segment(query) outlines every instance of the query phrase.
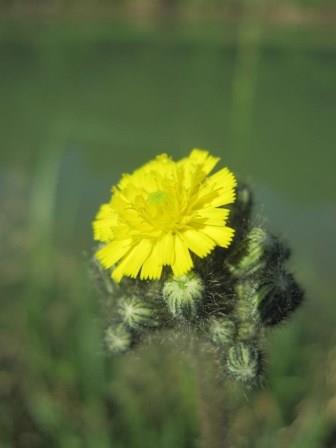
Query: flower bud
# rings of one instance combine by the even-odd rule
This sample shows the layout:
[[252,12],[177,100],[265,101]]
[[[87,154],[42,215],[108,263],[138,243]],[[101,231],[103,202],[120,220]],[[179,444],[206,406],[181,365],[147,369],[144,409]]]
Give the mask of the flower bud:
[[266,325],[276,325],[286,318],[302,303],[304,296],[304,292],[294,279],[293,275],[282,270],[276,270],[270,274],[266,285],[269,291],[260,302],[259,311],[262,321]]
[[229,350],[227,360],[227,368],[229,373],[236,379],[243,382],[249,382],[255,379],[257,375],[258,371],[258,353],[256,349],[244,343],[239,343],[232,346]]
[[220,345],[224,345],[232,342],[235,335],[235,331],[236,331],[234,322],[224,317],[218,318],[214,317],[210,319],[209,326],[209,334],[212,341],[216,344]]
[[258,289],[258,284],[256,281],[244,280],[237,283],[236,287],[237,299],[235,309],[235,316],[237,320],[237,339],[241,341],[248,341],[258,336],[260,328],[260,319],[258,309],[260,301],[260,296],[262,296],[262,290]]
[[204,286],[203,282],[199,275],[193,272],[186,275],[169,279],[164,283],[163,290],[163,297],[167,303],[170,313],[175,317],[179,317],[192,318],[196,316],[199,304],[203,296]]
[[251,230],[247,236],[247,246],[246,253],[240,260],[235,268],[235,273],[242,275],[246,275],[251,274],[256,271],[263,267],[264,263],[264,256],[267,249],[270,243],[271,243],[270,236],[265,230],[261,228],[256,227]]
[[244,280],[237,283],[235,290],[237,295],[237,300],[235,306],[235,313],[240,321],[244,321],[251,318],[257,318],[258,314],[258,308],[260,297],[260,291],[258,291],[258,284],[254,281]]
[[242,254],[236,263],[230,263],[229,268],[232,274],[237,277],[244,277],[249,276],[265,267],[269,255],[273,257],[273,252],[276,251],[275,258],[282,247],[283,247],[275,237],[260,227],[255,227],[246,235],[246,245],[242,251]]
[[110,326],[106,329],[105,336],[105,342],[107,349],[111,352],[116,354],[124,352],[128,350],[131,344],[131,336],[129,332],[121,325],[116,327]]
[[121,319],[125,325],[132,329],[135,329],[140,327],[151,326],[155,325],[155,321],[152,308],[143,301],[135,296],[129,298],[123,297],[119,300],[118,312]]

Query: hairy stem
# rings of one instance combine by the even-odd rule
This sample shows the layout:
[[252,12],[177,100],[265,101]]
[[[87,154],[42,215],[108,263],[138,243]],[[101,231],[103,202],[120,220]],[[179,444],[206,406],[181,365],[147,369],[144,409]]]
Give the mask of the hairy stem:
[[199,448],[228,448],[227,436],[228,432],[227,411],[223,392],[223,388],[216,374],[216,364],[213,359],[209,359],[209,354],[201,353],[199,349],[195,357],[195,370],[197,389],[200,435]]

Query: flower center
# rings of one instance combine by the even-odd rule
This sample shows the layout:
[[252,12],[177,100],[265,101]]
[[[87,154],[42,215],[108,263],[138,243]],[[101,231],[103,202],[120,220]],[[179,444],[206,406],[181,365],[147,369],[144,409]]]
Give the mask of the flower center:
[[167,198],[167,193],[163,191],[158,191],[160,190],[152,192],[148,196],[148,202],[154,205],[158,205],[164,203]]

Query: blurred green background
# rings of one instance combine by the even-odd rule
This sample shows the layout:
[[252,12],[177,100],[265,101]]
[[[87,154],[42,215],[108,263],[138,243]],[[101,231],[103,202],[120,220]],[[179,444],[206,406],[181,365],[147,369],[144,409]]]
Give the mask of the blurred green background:
[[[122,448],[214,447],[307,448],[336,448],[336,307],[335,302],[336,144],[336,7],[331,0],[242,1],[196,0],[43,1],[1,0],[0,5],[0,281],[1,301],[0,324],[0,447]],[[239,397],[222,422],[221,408],[216,415],[215,395],[222,397],[221,386],[206,395],[214,427],[231,434],[229,446],[217,439],[207,443],[202,439],[204,411],[193,364],[175,342],[153,344],[119,360],[105,356],[102,344],[98,294],[88,268],[92,248],[91,221],[99,205],[108,198],[110,186],[117,181],[121,173],[131,170],[162,151],[181,158],[194,146],[208,148],[243,179],[251,183],[256,193],[256,221],[280,233],[293,248],[292,269],[306,290],[307,302],[290,321],[272,332],[267,343],[267,375],[263,388]]]

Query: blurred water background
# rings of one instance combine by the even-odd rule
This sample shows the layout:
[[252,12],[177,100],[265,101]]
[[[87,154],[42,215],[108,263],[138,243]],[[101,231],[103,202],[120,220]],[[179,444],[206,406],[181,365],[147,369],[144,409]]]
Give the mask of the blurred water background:
[[100,203],[108,198],[110,186],[121,176],[162,151],[181,158],[193,147],[205,147],[222,157],[223,163],[253,185],[257,203],[255,219],[283,235],[293,249],[292,269],[306,289],[307,301],[290,322],[270,334],[267,359],[268,374],[263,388],[247,395],[231,413],[232,447],[284,448],[336,448],[336,350],[335,346],[336,182],[336,8],[329,0],[296,0],[280,3],[265,0],[237,1],[196,0],[162,1],[21,1],[0,1],[0,292],[0,447],[141,448],[200,447],[202,422],[195,374],[182,352],[170,347],[144,348],[122,359],[109,359],[103,352],[97,295],[87,266],[92,250],[91,221]]

